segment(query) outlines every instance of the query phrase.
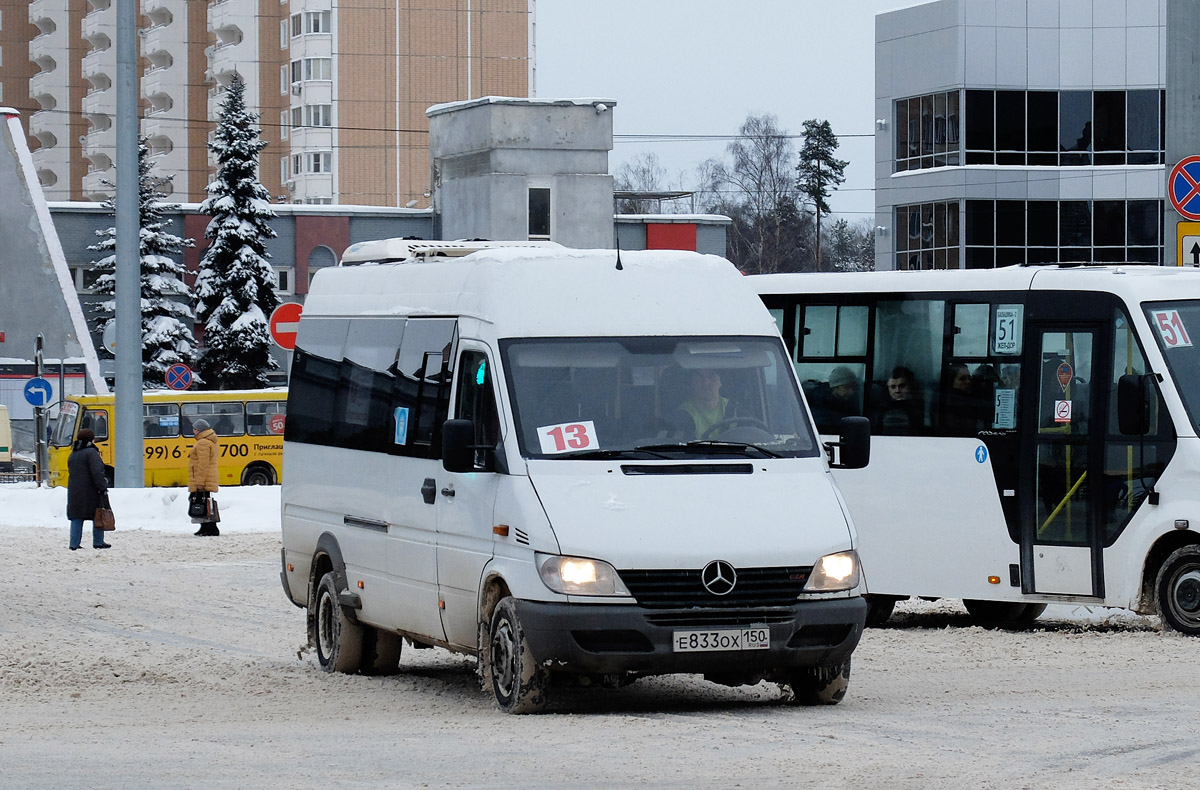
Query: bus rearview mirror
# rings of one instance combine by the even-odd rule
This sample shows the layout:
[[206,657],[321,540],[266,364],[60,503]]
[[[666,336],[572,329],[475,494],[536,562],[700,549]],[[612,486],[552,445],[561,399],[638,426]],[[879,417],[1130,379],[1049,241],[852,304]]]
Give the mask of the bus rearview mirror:
[[842,418],[839,427],[839,441],[825,443],[825,449],[829,453],[831,467],[841,469],[860,469],[868,466],[870,455],[870,423],[866,417],[850,416]]
[[1144,375],[1131,374],[1121,376],[1118,381],[1117,392],[1117,411],[1119,432],[1124,435],[1139,436],[1149,433],[1150,428],[1149,399],[1149,385]]

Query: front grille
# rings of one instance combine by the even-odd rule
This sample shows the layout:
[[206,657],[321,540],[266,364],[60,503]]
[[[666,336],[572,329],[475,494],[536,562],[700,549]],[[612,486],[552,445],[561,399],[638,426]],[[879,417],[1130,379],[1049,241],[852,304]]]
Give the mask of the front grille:
[[722,596],[713,595],[702,585],[701,570],[626,570],[618,571],[620,577],[641,607],[653,609],[722,608],[749,609],[793,605],[812,571],[811,567],[772,567],[768,568],[738,568],[736,584],[731,592]]
[[723,627],[765,625],[789,622],[795,618],[792,610],[717,610],[706,608],[672,612],[652,613],[645,615],[646,623],[661,627]]

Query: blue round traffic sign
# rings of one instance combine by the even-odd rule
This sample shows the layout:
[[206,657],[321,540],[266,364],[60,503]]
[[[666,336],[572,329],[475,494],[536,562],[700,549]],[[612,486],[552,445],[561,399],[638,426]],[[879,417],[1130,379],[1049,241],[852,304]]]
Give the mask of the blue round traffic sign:
[[166,383],[169,388],[173,390],[186,390],[191,386],[193,379],[193,375],[190,367],[182,363],[176,363],[168,368],[165,375]]
[[33,406],[40,408],[47,406],[53,398],[53,388],[49,381],[44,378],[39,377],[35,377],[26,382],[24,389],[24,396],[26,401]]
[[1168,178],[1168,194],[1172,204],[1178,213],[1189,220],[1200,221],[1200,156],[1188,156],[1173,167]]

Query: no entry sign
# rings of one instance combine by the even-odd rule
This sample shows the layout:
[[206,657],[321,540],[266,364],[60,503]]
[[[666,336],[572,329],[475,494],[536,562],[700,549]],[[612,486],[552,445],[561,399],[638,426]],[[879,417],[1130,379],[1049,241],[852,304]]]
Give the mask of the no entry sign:
[[299,321],[302,311],[302,305],[298,303],[283,303],[272,312],[269,323],[269,330],[272,338],[277,345],[287,350],[295,349]]
[[186,390],[191,386],[193,379],[192,371],[188,365],[181,363],[177,363],[170,366],[166,371],[165,376],[165,380],[168,387],[173,390]]

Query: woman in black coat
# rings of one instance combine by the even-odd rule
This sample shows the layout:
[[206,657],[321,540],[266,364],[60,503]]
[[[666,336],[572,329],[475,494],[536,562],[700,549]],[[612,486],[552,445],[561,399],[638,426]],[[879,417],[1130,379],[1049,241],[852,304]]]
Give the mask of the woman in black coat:
[[95,433],[90,429],[84,428],[79,431],[77,439],[68,458],[67,516],[70,522],[70,550],[77,550],[80,546],[84,521],[93,520],[93,548],[106,549],[111,547],[104,539],[104,532],[94,526],[95,513],[107,491],[107,482],[100,453],[93,442]]

